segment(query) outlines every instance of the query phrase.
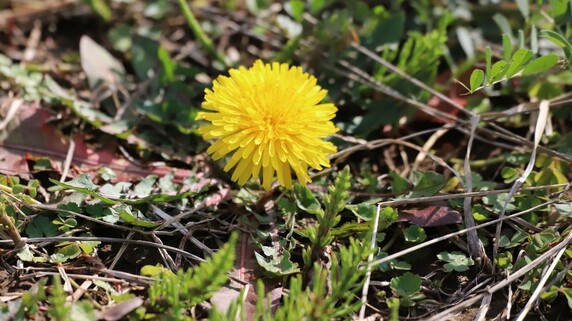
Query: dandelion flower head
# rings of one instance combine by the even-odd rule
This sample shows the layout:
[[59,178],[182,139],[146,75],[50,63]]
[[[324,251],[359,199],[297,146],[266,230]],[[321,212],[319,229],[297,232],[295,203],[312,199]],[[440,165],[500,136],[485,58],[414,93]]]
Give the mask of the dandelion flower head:
[[311,181],[308,172],[308,166],[317,170],[330,166],[328,155],[336,152],[336,146],[324,138],[338,131],[333,122],[337,108],[331,103],[319,104],[328,92],[318,86],[316,78],[304,72],[301,67],[291,67],[287,64],[274,63],[265,64],[258,59],[251,68],[240,67],[229,71],[230,76],[219,76],[213,83],[213,88],[205,90],[204,112],[199,112],[196,118],[208,121],[198,130],[204,139],[215,140],[207,151],[215,161],[231,153],[224,170],[228,171],[233,168],[232,180],[242,185],[251,177],[258,178],[261,173],[264,189],[269,190],[276,177],[280,185],[292,188],[292,170],[303,185]]

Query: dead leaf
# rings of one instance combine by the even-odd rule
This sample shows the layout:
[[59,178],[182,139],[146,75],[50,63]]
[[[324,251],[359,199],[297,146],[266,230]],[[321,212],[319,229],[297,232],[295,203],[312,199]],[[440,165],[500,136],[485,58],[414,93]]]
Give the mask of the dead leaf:
[[400,208],[398,220],[400,222],[408,222],[423,227],[430,227],[454,224],[458,224],[462,222],[462,217],[460,213],[449,206],[447,202],[441,201],[433,202],[405,208]]
[[[4,131],[0,132],[0,173],[7,175],[17,175],[28,180],[32,172],[26,160],[41,157],[47,157],[51,159],[54,170],[61,172],[63,162],[68,151],[69,139],[47,122],[53,117],[51,113],[31,103],[23,103],[18,114],[8,125]],[[174,168],[167,166],[154,166],[142,167],[116,154],[116,144],[112,142],[100,147],[95,147],[87,144],[79,134],[73,137],[75,144],[74,155],[72,161],[75,170],[70,174],[76,174],[95,171],[104,166],[112,169],[117,175],[111,182],[138,180],[151,174],[163,176],[175,170]],[[176,169],[173,182],[180,183],[193,174],[187,169]]]
[[116,87],[113,85],[124,80],[126,72],[122,64],[116,59],[104,48],[98,44],[89,37],[84,35],[80,40],[80,50],[81,64],[82,68],[85,73],[89,83],[90,88],[94,89],[95,88],[102,83],[109,84],[111,88]]
[[142,305],[144,300],[138,297],[133,298],[119,302],[111,307],[104,310],[99,314],[98,318],[107,321],[113,321],[120,320],[132,311],[136,309]]

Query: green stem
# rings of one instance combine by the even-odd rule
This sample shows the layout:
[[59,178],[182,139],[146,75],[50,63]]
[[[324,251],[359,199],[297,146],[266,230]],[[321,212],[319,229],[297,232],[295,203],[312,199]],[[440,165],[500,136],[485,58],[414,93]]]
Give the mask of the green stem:
[[13,192],[11,187],[1,184],[0,185],[0,191],[2,191],[12,194]]
[[224,57],[217,52],[214,46],[213,42],[206,34],[203,30],[193,13],[186,1],[187,0],[179,0],[179,4],[187,21],[187,23],[194,34],[203,47],[207,49],[218,61],[224,64]]
[[[471,161],[469,163],[471,167],[485,167],[487,166],[499,164],[506,161],[506,157],[502,156],[498,156],[498,157],[488,159]],[[456,165],[465,163],[463,159],[453,158],[449,160],[451,161],[451,163]]]

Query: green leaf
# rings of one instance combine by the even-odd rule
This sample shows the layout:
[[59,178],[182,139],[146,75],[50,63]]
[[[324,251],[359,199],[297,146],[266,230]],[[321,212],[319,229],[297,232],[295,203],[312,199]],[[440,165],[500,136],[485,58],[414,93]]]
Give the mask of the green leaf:
[[565,37],[558,33],[553,31],[547,30],[543,30],[541,33],[541,37],[545,38],[551,41],[569,52],[572,52],[572,44]]
[[67,260],[75,258],[79,256],[82,252],[78,244],[74,243],[67,242],[64,244],[67,244],[60,247],[61,244],[59,244],[57,250],[56,248],[56,253],[57,253],[63,256]]
[[[346,201],[349,197],[348,191],[351,187],[351,180],[352,176],[349,169],[349,166],[346,165],[343,170],[338,172],[338,175],[334,181],[334,185],[328,188],[328,194],[325,195],[323,201],[326,213],[330,218],[334,218],[335,215],[342,211],[345,207]],[[330,226],[334,226],[338,223],[334,222],[329,222]],[[335,219],[339,220],[339,217]]]
[[389,174],[390,178],[392,179],[391,183],[392,189],[393,192],[399,194],[403,193],[411,189],[411,185],[406,179],[402,177],[396,172],[392,170]]
[[427,236],[424,229],[422,227],[415,225],[411,225],[404,230],[404,236],[406,241],[408,242],[417,243],[421,242],[425,240]]
[[530,43],[531,41],[530,48],[534,55],[538,54],[538,46],[539,48],[538,39],[538,34],[537,30],[536,25],[532,25],[531,29],[530,38]]
[[103,20],[107,22],[111,20],[112,16],[112,12],[110,7],[108,5],[105,0],[85,0],[90,6]]
[[399,277],[395,277],[391,279],[390,284],[391,289],[398,293],[401,297],[408,298],[413,296],[418,293],[421,289],[421,282],[422,280],[420,276],[407,271],[406,273]]
[[327,3],[327,1],[325,0],[312,0],[314,1],[309,1],[310,12],[312,15],[316,15],[317,14],[324,8]]
[[172,315],[177,312],[180,313],[181,304],[184,302],[185,309],[190,308],[208,299],[229,280],[229,272],[234,265],[235,255],[235,247],[238,236],[238,233],[232,233],[228,242],[221,247],[216,253],[206,259],[206,261],[185,271],[179,270],[175,276],[171,271],[158,274],[155,278],[155,282],[151,285],[148,291],[148,300],[151,307],[166,309],[165,315]]
[[144,16],[158,20],[164,18],[165,16],[169,11],[169,5],[168,1],[158,0],[152,0],[150,1],[146,1],[146,3],[145,7],[143,11]]
[[469,257],[468,257],[463,253],[456,251],[450,252],[452,253],[446,252],[442,252],[437,255],[438,259],[447,262],[444,266],[446,272],[456,271],[459,272],[467,271],[470,266],[474,265],[474,261]]
[[298,184],[294,184],[294,190],[295,196],[298,207],[308,213],[316,215],[317,214],[323,213],[323,211],[320,204],[312,192],[307,188]]
[[566,297],[569,308],[572,310],[572,288],[564,288],[562,291],[565,296]]
[[132,29],[131,27],[125,24],[121,23],[110,29],[108,33],[108,37],[112,44],[113,48],[121,52],[127,52],[132,45],[131,35]]
[[50,263],[59,264],[64,263],[69,259],[63,254],[59,253],[55,253],[49,256],[49,261]]
[[559,233],[552,228],[548,228],[543,231],[532,236],[531,243],[530,241],[530,246],[538,253],[545,251],[549,247],[552,242],[556,241],[559,237]]
[[52,223],[48,216],[44,215],[38,215],[27,225],[25,230],[26,234],[30,237],[49,237],[56,236],[58,232],[57,226]]
[[[119,213],[118,216],[122,219],[127,223],[134,226],[146,228],[153,228],[157,227],[162,223],[140,219],[134,215],[132,213],[129,207],[126,206],[125,205]],[[136,211],[137,214],[140,211]]]
[[158,177],[155,175],[149,175],[143,179],[136,185],[135,186],[133,192],[133,196],[137,197],[138,198],[143,198],[148,196],[151,195],[151,194],[153,190],[153,186],[157,180]]
[[485,79],[485,74],[482,70],[478,69],[476,69],[471,73],[470,80],[470,87],[471,93],[476,91],[483,83],[484,77]]
[[572,203],[567,202],[565,203],[558,203],[554,205],[554,207],[559,214],[572,218]]
[[513,248],[521,245],[521,243],[527,239],[528,235],[527,233],[521,231],[517,231],[511,238],[510,241],[507,236],[502,235],[499,241],[499,247],[506,248]]
[[569,21],[567,13],[568,12],[569,2],[568,0],[551,0],[549,1],[550,5],[550,16],[555,20],[557,24],[567,22]]
[[520,177],[521,173],[518,169],[510,167],[503,167],[501,171],[501,175],[505,183],[509,183],[513,182]]
[[557,55],[553,54],[548,54],[548,55],[540,57],[530,62],[524,69],[522,75],[526,75],[531,74],[542,72],[549,69],[553,67],[557,64],[560,59]]
[[511,58],[512,54],[512,42],[511,37],[507,34],[503,34],[502,39],[503,44],[504,60],[507,62],[509,62]]
[[503,253],[499,253],[495,259],[495,264],[502,269],[511,269],[513,265],[513,263],[512,265],[513,259],[512,254],[508,251]]
[[[487,80],[489,76],[492,64],[492,55],[490,46],[486,46],[485,51],[485,59],[486,63],[485,74],[487,76]],[[488,84],[488,80],[487,81]]]
[[446,186],[447,182],[444,176],[435,172],[430,171],[423,173],[417,172],[413,172],[414,189],[408,198],[415,198],[427,196],[432,196],[438,193],[442,189]]
[[103,180],[108,181],[116,177],[116,174],[111,168],[107,167],[101,167],[97,172],[98,174]]
[[140,271],[141,275],[152,277],[156,276],[162,273],[171,273],[174,277],[174,274],[168,269],[161,265],[162,264],[157,263],[156,265],[146,265],[142,267]]
[[[501,13],[497,13],[493,15],[493,19],[503,34],[506,34],[509,38],[510,39],[514,38],[512,33],[512,29],[510,23],[506,17]],[[504,35],[503,37],[503,44],[504,42]],[[509,57],[510,59],[510,54]]]
[[300,271],[297,264],[292,262],[290,259],[290,253],[287,251],[285,251],[280,255],[275,251],[271,253],[269,258],[265,257],[259,253],[255,251],[255,256],[258,264],[268,272],[276,276],[284,276],[297,273]]
[[472,211],[473,216],[475,220],[481,222],[481,221],[485,221],[490,215],[489,211],[487,211],[485,207],[479,204],[477,204],[473,206]]
[[162,65],[162,75],[161,79],[165,85],[172,82],[175,80],[175,70],[177,66],[175,62],[171,58],[167,50],[166,51],[163,47],[159,47],[158,50],[157,56]]
[[361,203],[356,206],[356,205],[347,206],[356,216],[363,220],[368,221],[372,220],[375,216],[377,211],[377,206],[367,203]]
[[73,316],[73,321],[89,321],[98,319],[98,311],[94,307],[91,301],[85,300],[81,300],[71,305],[70,310],[70,316]]
[[49,191],[56,191],[66,189],[71,189],[91,196],[98,199],[107,204],[116,204],[117,202],[103,196],[96,192],[99,188],[99,186],[94,184],[88,174],[83,174],[67,182],[60,182],[56,180],[50,178],[50,182],[58,186],[49,187]]
[[21,260],[25,262],[32,262],[34,258],[34,254],[33,253],[30,249],[29,247],[24,247],[17,253],[17,257]]
[[101,243],[97,241],[84,241],[78,243],[79,246],[82,251],[87,254],[91,254],[95,251],[96,247]]
[[305,5],[304,4],[305,1],[299,0],[290,0],[286,7],[289,14],[291,14],[295,21],[302,21],[304,10]]
[[[483,197],[483,203],[487,205],[493,206],[493,211],[497,213],[499,213],[502,211],[506,201],[508,197],[508,193],[503,193],[499,194],[493,195],[488,195]],[[515,210],[517,208],[514,204],[514,198],[511,198],[509,202],[506,207],[506,212],[509,213]]]
[[525,19],[526,20],[528,20],[530,13],[529,0],[516,0],[517,6],[522,15]]
[[488,81],[488,85],[492,84],[501,79],[502,79],[506,72],[508,63],[504,61],[497,61],[491,68],[490,73],[491,74],[487,75]]
[[523,69],[528,62],[532,59],[533,55],[532,51],[526,49],[520,48],[522,49],[517,50],[512,58],[510,65],[507,70],[506,75],[507,78],[511,78],[512,76],[516,74]]
[[153,75],[157,73],[157,67],[159,66],[160,62],[157,56],[159,49],[159,43],[151,38],[136,34],[132,38],[132,42],[131,51],[132,55],[131,64],[136,74],[140,80],[144,80],[152,78]]

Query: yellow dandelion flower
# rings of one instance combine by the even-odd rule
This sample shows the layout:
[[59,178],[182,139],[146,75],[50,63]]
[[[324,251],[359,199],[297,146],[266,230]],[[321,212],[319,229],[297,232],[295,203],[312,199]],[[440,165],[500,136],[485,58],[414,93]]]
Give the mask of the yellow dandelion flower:
[[332,103],[319,104],[328,92],[318,86],[316,78],[304,72],[301,67],[290,67],[286,64],[274,63],[266,65],[258,59],[250,69],[242,68],[229,70],[230,77],[220,76],[214,81],[212,90],[206,88],[203,108],[213,112],[199,112],[196,118],[211,122],[199,128],[199,133],[206,139],[217,139],[206,151],[216,160],[233,153],[223,170],[228,171],[234,167],[232,179],[242,185],[251,177],[257,178],[262,170],[263,186],[268,191],[276,175],[280,184],[290,189],[292,185],[292,170],[303,185],[311,181],[307,172],[309,167],[319,170],[330,165],[328,155],[337,151],[335,145],[322,139],[338,131],[332,121],[337,109]]

